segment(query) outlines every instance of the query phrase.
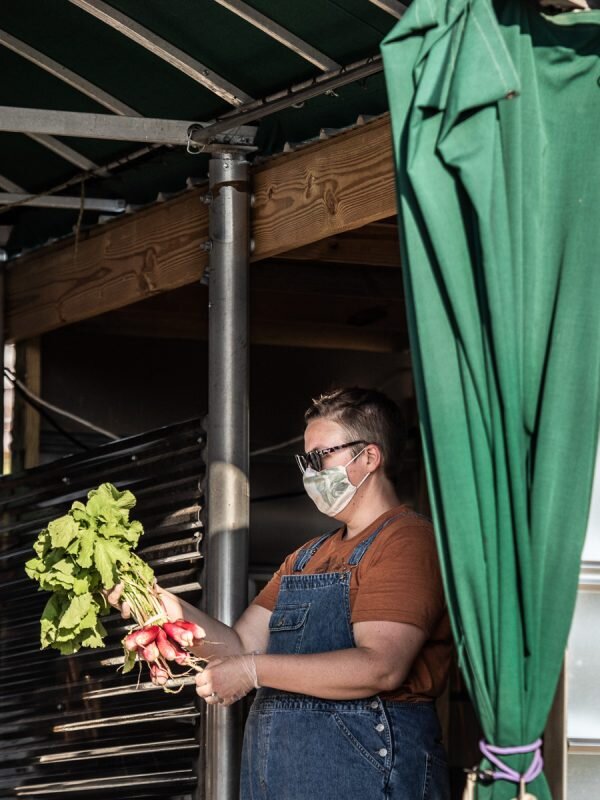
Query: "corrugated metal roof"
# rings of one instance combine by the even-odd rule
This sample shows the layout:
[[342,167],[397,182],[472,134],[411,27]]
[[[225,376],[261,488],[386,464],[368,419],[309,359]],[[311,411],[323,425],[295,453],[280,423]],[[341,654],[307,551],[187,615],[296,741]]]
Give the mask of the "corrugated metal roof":
[[[262,98],[323,74],[332,64],[347,65],[378,54],[380,41],[397,19],[395,14],[381,9],[374,0],[305,0],[301,3],[282,3],[275,0],[253,0],[245,5],[247,11],[260,13],[301,40],[309,54],[299,54],[297,41],[283,45],[280,30],[263,30],[235,13],[243,3],[224,0],[144,0],[111,0],[110,4],[77,0],[3,0],[0,19],[0,71],[0,105],[91,113],[134,112],[148,117],[209,122],[233,110],[235,91],[243,98]],[[301,142],[319,135],[321,129],[335,129],[353,124],[358,115],[382,114],[387,108],[382,72],[261,119],[256,142],[260,156],[282,151],[286,142]],[[207,154],[189,155],[183,147],[150,148],[142,157],[114,169],[105,177],[88,177],[84,184],[85,196],[119,198],[131,205],[151,203],[159,194],[185,190],[186,182],[205,178],[207,170]],[[0,183],[34,193],[45,192],[81,173],[81,168],[25,133],[0,133]],[[0,207],[0,225],[13,227],[6,246],[10,254],[71,232],[80,212],[20,207],[9,209]],[[140,150],[140,143],[58,137],[58,142],[100,167]],[[88,11],[122,14],[146,30],[156,51],[168,51],[171,62],[182,64],[188,75]],[[86,225],[97,223],[99,212],[84,212],[82,222]],[[78,195],[81,188],[76,184],[61,194]],[[88,83],[74,89],[77,75]],[[213,91],[200,81],[223,85]]]

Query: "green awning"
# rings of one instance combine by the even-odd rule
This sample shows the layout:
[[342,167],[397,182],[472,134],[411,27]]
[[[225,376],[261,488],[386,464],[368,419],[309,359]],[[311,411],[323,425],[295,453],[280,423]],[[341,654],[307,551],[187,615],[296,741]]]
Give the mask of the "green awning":
[[[600,224],[600,170],[596,146],[600,124],[600,11],[544,16],[535,4],[514,0],[494,5],[488,0],[416,0],[383,43],[398,178],[399,222],[416,382],[431,497],[460,664],[488,743],[509,747],[529,744],[543,733],[561,667],[574,604],[591,489],[600,413]],[[506,800],[517,795],[514,784],[500,779],[488,788],[481,783],[478,797]],[[507,756],[505,762],[520,773],[527,771],[532,755]],[[550,797],[544,777],[535,780],[530,790],[539,798]]]

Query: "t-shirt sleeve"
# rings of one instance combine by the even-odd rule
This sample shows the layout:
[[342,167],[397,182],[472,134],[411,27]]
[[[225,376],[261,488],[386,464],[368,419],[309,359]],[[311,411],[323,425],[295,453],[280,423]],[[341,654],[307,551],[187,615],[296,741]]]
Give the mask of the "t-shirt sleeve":
[[253,600],[251,605],[257,605],[265,608],[270,611],[274,610],[280,586],[281,576],[281,568],[275,572],[273,576],[262,590],[257,595]]
[[281,576],[291,573],[294,560],[296,556],[296,551],[288,556],[266,585],[257,595],[250,605],[256,604],[261,606],[270,611],[274,610],[279,592],[281,580]]
[[446,607],[434,534],[428,526],[417,525],[398,529],[380,543],[371,553],[367,552],[359,568],[365,566],[358,574],[358,589],[352,612],[352,622],[379,621],[390,621],[414,624],[430,636]]

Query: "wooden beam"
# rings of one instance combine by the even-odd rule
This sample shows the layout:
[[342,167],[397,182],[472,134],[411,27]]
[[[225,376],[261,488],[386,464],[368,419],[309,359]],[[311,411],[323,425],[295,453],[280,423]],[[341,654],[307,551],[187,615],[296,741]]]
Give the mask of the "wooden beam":
[[302,262],[311,261],[330,264],[340,263],[397,268],[401,267],[397,225],[393,224],[375,223],[353,231],[338,234],[285,253],[281,257],[287,261]]
[[250,299],[251,319],[279,323],[282,328],[291,323],[298,323],[305,326],[333,324],[363,330],[389,330],[402,331],[406,329],[404,301],[391,299],[386,300],[355,297],[342,297],[330,296],[305,291],[291,294],[280,292],[263,292],[252,295]]
[[265,321],[260,321],[250,326],[252,344],[270,345],[316,349],[334,349],[384,353],[400,352],[408,347],[408,343],[399,331],[362,329],[324,323],[308,326],[304,323],[292,322],[283,325]]
[[[258,320],[250,323],[250,340],[252,345],[267,345],[316,349],[334,349],[384,353],[403,352],[408,346],[408,342],[401,332],[392,330],[374,330],[324,323],[310,325],[300,322],[289,322],[284,325],[276,322]],[[156,315],[145,318],[120,316],[125,312],[117,311],[108,315],[109,319],[104,320],[100,317],[82,323],[81,333],[151,338],[208,341],[207,321],[201,321],[192,327],[177,314],[163,315],[157,320]]]
[[551,709],[547,719],[544,734],[543,754],[545,765],[545,771],[553,800],[564,800],[567,796],[567,720],[568,716],[567,699],[567,679],[565,657]]
[[197,191],[106,224],[81,238],[76,247],[71,243],[61,243],[12,262],[6,274],[8,337],[13,340],[20,340],[133,303],[157,293],[167,291],[197,281],[201,278],[208,260],[208,255],[200,250],[200,243],[208,238],[208,211],[199,199]]
[[[265,290],[252,290],[250,301],[250,343],[313,348],[332,348],[387,352],[401,351],[408,346],[408,342],[403,299],[388,296],[384,298],[353,295],[339,297],[310,291]],[[174,291],[104,315],[80,324],[77,331],[131,336],[206,340],[208,335],[206,286],[196,286]]]
[[[81,236],[76,246],[72,239],[43,248],[10,264],[6,277],[8,338],[21,340],[128,305],[160,293],[198,282],[203,273],[208,257],[199,247],[208,237],[208,213],[200,198],[203,190],[198,189],[98,227]],[[254,168],[253,261],[265,259],[395,215],[394,174],[391,152],[389,119],[385,117],[295,152],[275,157]]]
[[[252,345],[267,345],[316,349],[334,349],[384,353],[403,352],[408,346],[408,342],[401,332],[392,330],[372,330],[325,323],[309,325],[301,322],[289,322],[284,325],[275,322],[258,320],[250,324],[250,340]],[[81,333],[99,333],[103,335],[130,336],[135,337],[208,341],[207,323],[203,321],[193,328],[177,315],[163,316],[158,320],[154,317],[143,320],[138,317],[118,317],[124,312],[111,312],[111,319],[96,318],[82,323]]]
[[255,197],[252,235],[255,242],[255,252],[262,258],[274,256],[343,232],[362,227],[370,223],[394,216],[396,212],[395,181],[389,120],[387,116],[309,147],[274,158],[255,169],[253,190]]
[[252,267],[250,275],[250,292],[279,291],[294,294],[298,292],[307,292],[328,297],[330,303],[341,297],[361,297],[366,303],[377,300],[403,299],[404,291],[401,270],[394,270],[384,267],[369,267],[353,264],[327,264],[308,262],[290,262],[277,259],[255,263]]

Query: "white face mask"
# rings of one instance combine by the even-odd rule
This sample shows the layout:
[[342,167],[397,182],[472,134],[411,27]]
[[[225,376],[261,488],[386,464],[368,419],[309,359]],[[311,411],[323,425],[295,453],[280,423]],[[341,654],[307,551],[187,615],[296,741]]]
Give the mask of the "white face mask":
[[354,496],[358,489],[372,473],[367,473],[357,486],[352,484],[347,473],[347,467],[367,448],[364,448],[346,464],[327,468],[318,472],[309,466],[304,473],[303,478],[304,487],[307,493],[321,512],[329,516],[335,516],[347,506]]

